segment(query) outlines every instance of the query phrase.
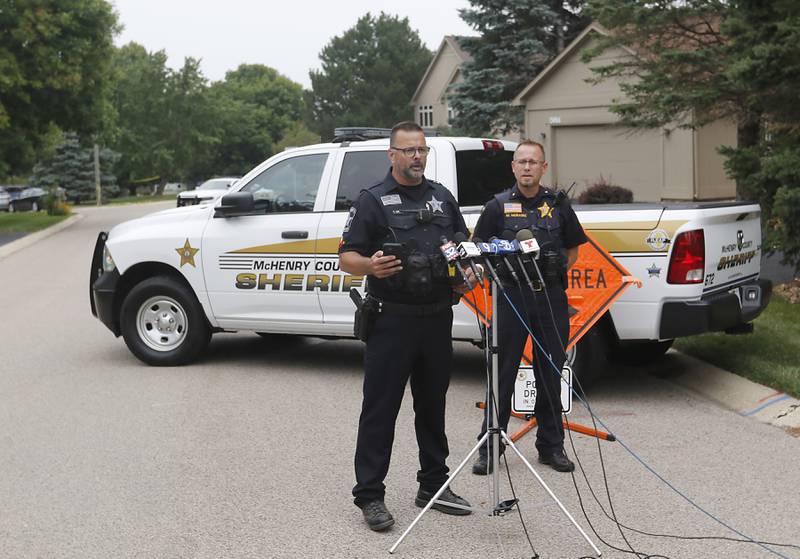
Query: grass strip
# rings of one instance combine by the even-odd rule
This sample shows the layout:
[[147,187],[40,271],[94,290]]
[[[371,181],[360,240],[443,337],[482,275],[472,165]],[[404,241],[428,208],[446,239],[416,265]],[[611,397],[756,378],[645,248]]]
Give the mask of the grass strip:
[[782,391],[800,399],[800,304],[792,304],[783,296],[773,293],[772,298],[767,308],[754,322],[755,328],[753,334],[733,336],[722,333],[709,333],[676,340],[674,347],[681,351],[756,382]]
[[0,233],[31,233],[46,228],[59,222],[70,216],[66,215],[50,216],[44,211],[38,212],[28,212],[0,213]]

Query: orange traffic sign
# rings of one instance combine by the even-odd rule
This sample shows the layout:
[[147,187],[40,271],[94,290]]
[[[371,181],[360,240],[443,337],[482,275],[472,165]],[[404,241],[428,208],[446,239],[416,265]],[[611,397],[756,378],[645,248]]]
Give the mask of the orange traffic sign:
[[[570,310],[570,333],[566,349],[571,348],[602,316],[632,283],[641,286],[641,282],[635,278],[594,239],[590,233],[586,232],[588,242],[580,245],[578,259],[568,273],[567,299]],[[487,284],[483,283],[462,298],[462,302],[478,315],[479,319],[486,325],[491,319],[492,306]],[[522,358],[522,363],[529,366],[532,362],[532,343],[529,336]]]

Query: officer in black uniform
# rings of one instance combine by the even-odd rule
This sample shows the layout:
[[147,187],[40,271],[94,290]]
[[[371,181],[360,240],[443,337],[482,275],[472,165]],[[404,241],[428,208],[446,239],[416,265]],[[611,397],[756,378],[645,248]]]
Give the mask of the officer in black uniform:
[[[525,228],[532,232],[541,249],[537,263],[544,280],[543,286],[534,269],[529,270],[536,291],[531,291],[524,280],[522,289],[511,281],[510,275],[503,277],[503,284],[517,311],[524,317],[527,308],[528,325],[551,359],[547,358],[534,342],[534,371],[537,390],[535,413],[538,426],[536,444],[540,462],[562,472],[573,471],[574,465],[563,452],[564,432],[561,418],[560,379],[550,362],[560,371],[565,359],[564,347],[569,336],[569,320],[566,293],[566,271],[577,259],[579,245],[588,240],[565,195],[559,195],[539,182],[547,167],[543,145],[527,140],[520,143],[515,151],[512,169],[517,181],[512,188],[497,195],[487,203],[474,231],[474,237],[486,240],[509,231],[515,234]],[[528,333],[504,296],[498,294],[495,299],[498,303],[499,389],[497,400],[500,428],[507,430],[516,376]],[[487,446],[483,445],[472,472],[484,476],[492,471]],[[487,429],[485,413],[480,438]]]
[[[385,486],[383,482],[388,471],[396,422],[406,383],[410,376],[415,415],[415,429],[419,450],[418,493],[414,503],[422,508],[448,478],[446,459],[449,453],[445,429],[445,397],[449,384],[452,361],[452,306],[476,281],[469,270],[463,278],[460,272],[448,267],[440,249],[442,236],[452,240],[456,232],[469,234],[456,201],[446,188],[425,178],[423,174],[429,150],[421,127],[413,122],[401,122],[392,129],[388,154],[392,167],[383,182],[363,191],[350,211],[339,248],[341,269],[350,274],[367,276],[366,296],[362,309],[371,309],[370,316],[359,319],[368,323],[364,361],[363,403],[359,423],[355,461],[356,484],[352,492],[368,526],[374,530],[385,530],[395,522],[384,504]],[[468,502],[448,489],[437,499],[467,507]],[[432,507],[449,514],[462,515],[471,511],[437,503]],[[385,243],[393,245],[393,255],[384,255]]]

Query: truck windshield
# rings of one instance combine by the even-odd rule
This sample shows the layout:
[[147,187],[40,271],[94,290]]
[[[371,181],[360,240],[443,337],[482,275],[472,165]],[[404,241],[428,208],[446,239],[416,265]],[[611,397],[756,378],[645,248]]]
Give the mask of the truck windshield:
[[456,154],[456,165],[458,185],[458,200],[460,206],[483,206],[492,196],[509,188],[513,185],[515,180],[511,167],[514,152],[507,150],[498,151],[492,150],[458,150]]

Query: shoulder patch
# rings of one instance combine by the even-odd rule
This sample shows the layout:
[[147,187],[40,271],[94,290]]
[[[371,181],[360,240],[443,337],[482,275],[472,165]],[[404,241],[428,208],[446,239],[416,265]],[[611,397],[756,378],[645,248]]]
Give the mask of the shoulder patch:
[[343,231],[343,233],[345,233],[349,232],[352,222],[352,221],[355,216],[357,212],[357,208],[355,206],[351,206]]

